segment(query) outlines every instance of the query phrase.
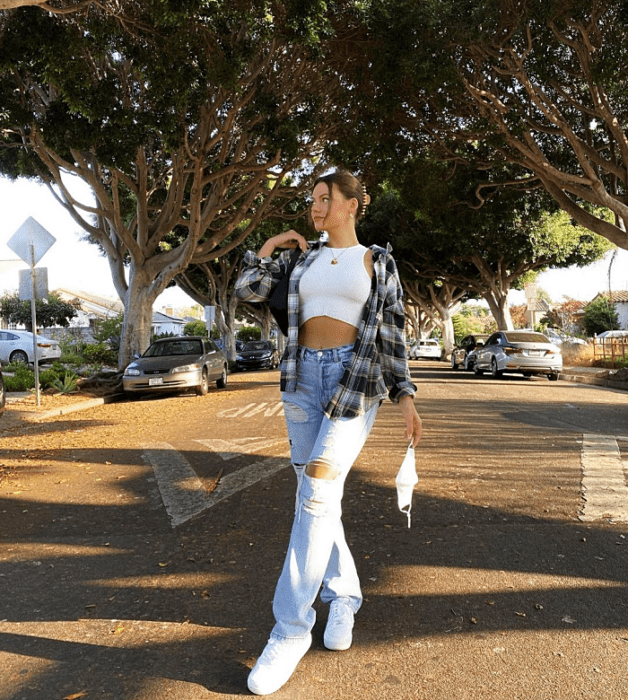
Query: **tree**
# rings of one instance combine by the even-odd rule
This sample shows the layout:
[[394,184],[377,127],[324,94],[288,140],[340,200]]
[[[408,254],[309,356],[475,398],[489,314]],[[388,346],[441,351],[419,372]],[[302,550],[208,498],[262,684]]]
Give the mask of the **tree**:
[[610,303],[608,296],[600,295],[587,305],[583,318],[583,325],[588,336],[592,336],[603,332],[607,330],[616,330],[620,329],[618,315],[614,305]]
[[610,244],[582,227],[572,226],[565,213],[551,213],[556,207],[542,190],[526,193],[498,188],[485,192],[485,204],[478,208],[473,207],[474,193],[481,174],[472,167],[448,166],[426,159],[413,159],[397,165],[392,185],[385,187],[375,201],[364,227],[385,232],[399,254],[400,266],[411,279],[436,280],[485,299],[500,329],[512,328],[507,302],[508,293],[528,271],[588,264],[601,257]]
[[187,336],[208,336],[206,324],[204,321],[198,320],[194,320],[196,321],[191,321],[185,324],[183,331],[183,334]]
[[[504,183],[522,187],[543,187],[572,219],[623,248],[628,248],[628,135],[625,117],[628,101],[625,85],[628,74],[628,6],[618,0],[383,0],[374,4],[370,24],[373,40],[362,45],[361,83],[368,100],[377,88],[387,113],[382,116],[376,103],[367,116],[373,122],[385,120],[388,133],[397,136],[397,150],[430,140],[438,156],[453,162],[470,162],[461,145],[474,144],[474,161],[486,170],[498,166],[489,184]],[[514,178],[502,178],[499,170],[504,162],[522,168]],[[480,183],[477,194],[481,201],[484,186]],[[609,221],[603,210],[610,210],[614,215]],[[373,60],[384,54],[386,61]]]
[[[45,328],[56,326],[67,328],[71,319],[75,317],[80,306],[78,300],[74,302],[65,302],[56,294],[50,293],[46,299],[36,299],[35,306],[37,323],[38,327]],[[19,294],[6,294],[0,297],[0,316],[8,323],[25,326],[27,330],[32,332],[32,321],[31,302],[27,300],[23,301],[19,299]]]
[[[200,0],[196,3],[153,2],[132,4],[134,28],[95,6],[86,13],[54,16],[30,7],[0,15],[0,147],[0,171],[10,176],[28,176],[40,178],[109,260],[113,281],[126,310],[119,357],[121,367],[149,344],[153,300],[192,262],[202,264],[226,254],[244,240],[265,217],[276,214],[306,186],[312,168],[301,169],[305,158],[318,156],[331,132],[337,77],[324,69],[324,43],[336,39],[330,19],[343,13],[339,3],[312,2],[306,7],[290,2],[259,3],[252,0]],[[94,201],[76,201],[68,175],[80,177],[92,190]],[[287,172],[294,173],[294,184],[285,186]],[[338,23],[342,31],[351,31],[346,22]]]

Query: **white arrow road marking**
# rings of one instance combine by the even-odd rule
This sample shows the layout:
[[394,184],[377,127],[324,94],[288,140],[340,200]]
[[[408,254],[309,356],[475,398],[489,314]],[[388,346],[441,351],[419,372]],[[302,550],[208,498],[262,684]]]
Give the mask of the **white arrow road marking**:
[[207,508],[207,494],[199,478],[186,459],[168,443],[152,443],[144,450],[144,458],[153,468],[166,510],[171,519],[171,524],[173,528],[187,521]]
[[615,521],[628,522],[628,487],[626,483],[626,472],[628,468],[622,461],[616,438],[612,436],[589,434],[583,434],[583,440],[581,458],[583,472],[582,481],[582,489],[585,502],[579,520],[584,521],[592,521],[604,519],[610,519]]
[[[186,459],[168,443],[152,443],[144,447],[144,458],[153,468],[161,495],[173,529],[227,498],[290,465],[289,448],[277,456],[269,457],[222,477],[216,488],[208,494],[194,470]],[[225,443],[227,459],[237,456],[237,441],[206,441]],[[250,438],[257,442],[248,446],[250,452],[261,447],[261,443],[276,444],[278,440],[269,441],[262,438]]]
[[217,453],[225,462],[241,455],[247,455],[252,454],[259,450],[269,447],[280,442],[285,442],[287,438],[273,438],[269,439],[261,437],[247,437],[230,440],[212,439],[195,440],[211,451]]

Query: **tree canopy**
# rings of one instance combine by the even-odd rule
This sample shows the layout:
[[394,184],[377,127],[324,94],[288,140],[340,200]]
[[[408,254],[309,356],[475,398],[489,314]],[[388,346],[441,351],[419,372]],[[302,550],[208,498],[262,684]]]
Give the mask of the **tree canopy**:
[[[152,301],[190,263],[215,259],[243,241],[266,216],[275,215],[303,188],[333,124],[333,100],[339,79],[324,67],[322,46],[336,36],[331,18],[343,8],[337,3],[259,2],[255,0],[209,0],[186,4],[154,1],[130,5],[134,26],[92,5],[82,14],[52,15],[27,7],[0,15],[0,171],[11,176],[33,176],[43,180],[86,233],[107,255],[116,289],[126,309],[120,360],[122,364],[149,343]],[[90,185],[94,201],[76,201],[68,175],[76,175]],[[168,238],[175,229],[179,233],[176,246]],[[286,174],[292,173],[292,183],[286,185]]]
[[[470,162],[484,170],[488,184],[502,183],[531,188],[543,187],[574,220],[623,248],[628,248],[628,135],[626,130],[628,59],[628,7],[619,0],[373,0],[368,35],[359,50],[363,58],[352,78],[360,85],[352,114],[361,127],[356,133],[371,134],[380,127],[382,139],[370,149],[370,159],[393,166],[408,153],[430,145],[432,153],[452,162]],[[347,146],[352,154],[359,151],[360,141],[347,133]],[[508,178],[502,178],[505,162],[520,168]],[[478,202],[483,198],[484,184],[478,184]],[[602,210],[612,211],[612,219],[599,215]]]

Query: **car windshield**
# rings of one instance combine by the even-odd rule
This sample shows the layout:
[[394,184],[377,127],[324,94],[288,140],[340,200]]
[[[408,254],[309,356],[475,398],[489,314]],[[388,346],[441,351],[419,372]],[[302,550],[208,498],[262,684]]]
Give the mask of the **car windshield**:
[[252,341],[246,343],[243,349],[245,351],[255,351],[266,350],[270,349],[269,344],[264,341]]
[[508,332],[504,334],[508,342],[523,343],[527,342],[532,343],[548,343],[549,341],[547,337],[539,333],[533,332]]
[[156,343],[150,346],[143,356],[146,357],[158,357],[178,355],[199,355],[203,354],[201,341],[193,340],[174,339],[170,341]]

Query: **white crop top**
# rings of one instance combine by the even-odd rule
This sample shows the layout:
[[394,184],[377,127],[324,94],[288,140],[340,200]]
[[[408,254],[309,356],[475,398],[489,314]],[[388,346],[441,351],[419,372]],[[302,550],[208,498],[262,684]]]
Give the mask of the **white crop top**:
[[359,327],[364,307],[370,293],[371,279],[365,267],[364,258],[367,248],[359,244],[349,248],[333,249],[326,246],[322,247],[319,255],[302,275],[299,287],[299,326],[312,317],[325,316],[342,321],[355,327]]

